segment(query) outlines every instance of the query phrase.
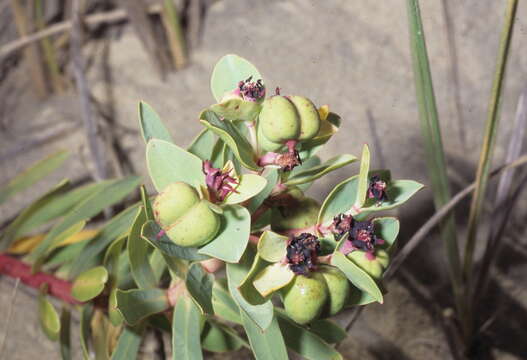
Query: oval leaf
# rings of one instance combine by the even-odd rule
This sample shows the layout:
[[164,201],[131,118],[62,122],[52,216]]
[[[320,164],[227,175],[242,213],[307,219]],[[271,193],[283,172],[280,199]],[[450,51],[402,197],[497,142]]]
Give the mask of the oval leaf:
[[369,206],[361,208],[361,217],[365,217],[369,214],[380,211],[390,210],[403,204],[424,187],[424,185],[412,180],[392,180],[387,185],[386,192],[389,200],[383,201],[379,206],[372,202]]
[[263,177],[258,175],[252,174],[245,174],[239,176],[239,183],[236,187],[236,192],[231,193],[225,200],[225,204],[237,204],[245,201],[260,193],[267,185],[267,180]]
[[358,180],[356,199],[354,205],[357,208],[361,208],[366,200],[369,183],[370,154],[369,148],[365,143],[362,150],[360,169]]
[[202,321],[200,311],[191,299],[183,295],[178,301],[174,310],[172,325],[172,344],[173,360],[198,360],[203,359],[200,340],[201,322]]
[[288,237],[275,233],[271,231],[264,231],[259,239],[257,248],[259,256],[266,261],[273,263],[281,261],[286,255],[286,250],[288,241]]
[[156,289],[140,289],[122,290],[118,289],[116,293],[117,308],[122,315],[127,324],[131,325],[135,325],[141,320],[151,315],[165,311],[169,308],[168,299],[165,290],[154,288]]
[[355,156],[347,154],[343,154],[332,158],[321,164],[297,172],[292,175],[285,183],[287,185],[298,185],[311,182],[323,176],[328,173],[338,169],[353,162],[357,160]]
[[289,359],[280,327],[279,327],[277,319],[273,317],[268,327],[263,332],[244,311],[242,313],[242,321],[254,355],[257,360],[285,360]]
[[187,148],[188,152],[192,153],[198,157],[202,160],[212,160],[212,154],[214,147],[216,143],[216,138],[213,132],[207,129],[203,129]]
[[382,217],[373,219],[374,229],[374,233],[379,237],[385,241],[388,249],[395,243],[399,232],[400,225],[398,219],[394,217]]
[[199,249],[197,253],[211,256],[227,262],[238,262],[245,250],[249,241],[251,218],[247,209],[239,205],[228,205],[223,207],[223,214],[221,218],[221,225],[217,236],[209,243]]
[[130,264],[131,273],[135,281],[139,288],[151,288],[157,286],[157,280],[149,261],[148,253],[151,248],[150,244],[141,237],[142,228],[146,220],[146,213],[144,207],[141,207],[138,211],[137,215],[131,228],[127,243],[127,253]]
[[213,70],[211,78],[211,90],[213,95],[217,102],[220,102],[226,92],[234,90],[238,85],[239,81],[248,79],[250,76],[255,81],[262,78],[255,66],[245,59],[239,56],[233,54],[229,54],[222,57],[216,64]]
[[73,297],[79,301],[84,302],[92,299],[99,295],[103,290],[105,285],[108,280],[108,272],[105,267],[101,266],[97,266],[84,272],[77,277],[74,282],[72,288],[71,292]]
[[189,268],[186,277],[185,283],[188,291],[199,307],[202,313],[213,315],[214,313],[212,302],[212,291],[214,276],[204,270],[202,266],[198,263],[193,263]]
[[290,269],[288,264],[275,263],[275,264],[268,266],[256,275],[253,281],[253,285],[264,298],[276,291],[282,288],[291,282],[295,275]]
[[61,326],[60,318],[57,311],[54,307],[49,301],[44,294],[39,294],[39,321],[42,329],[44,333],[49,339],[53,341],[58,341],[59,337]]
[[146,144],[152,139],[159,139],[164,140],[170,142],[174,142],[168,130],[163,123],[159,116],[150,105],[140,100],[138,108],[140,124],[141,134]]
[[207,351],[223,353],[224,352],[235,351],[239,349],[243,346],[249,346],[236,332],[229,327],[208,319],[202,333],[202,347]]
[[231,296],[228,289],[226,279],[219,279],[214,282],[213,288],[212,305],[213,303],[214,314],[226,320],[239,324],[241,324],[241,319],[239,310],[238,306]]

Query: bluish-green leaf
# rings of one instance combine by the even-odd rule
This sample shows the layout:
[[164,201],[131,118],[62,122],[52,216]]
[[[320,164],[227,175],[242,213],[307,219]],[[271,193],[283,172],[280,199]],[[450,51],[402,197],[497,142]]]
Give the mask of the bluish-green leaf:
[[215,321],[209,319],[206,324],[201,335],[203,348],[208,351],[222,353],[224,352],[235,351],[241,348],[242,346],[249,347],[249,345],[231,328]]
[[212,73],[211,80],[211,90],[213,95],[217,102],[220,102],[225,93],[233,90],[238,87],[239,81],[245,80],[251,77],[253,81],[263,78],[262,77],[255,66],[245,59],[239,56],[233,54],[229,54],[222,57],[216,64]]
[[267,180],[263,177],[255,174],[245,174],[239,176],[239,184],[236,188],[236,192],[232,192],[225,200],[225,204],[237,204],[245,201],[253,197],[261,192],[265,188],[267,184]]
[[220,103],[210,106],[210,110],[214,111],[217,115],[222,117],[228,120],[234,120],[253,121],[258,115],[261,110],[261,105],[256,102],[252,101],[247,101],[240,98],[231,98]]
[[398,219],[394,217],[382,217],[373,219],[374,229],[375,234],[386,242],[388,248],[390,248],[395,242],[397,238],[399,231],[400,225]]
[[369,184],[369,180],[370,154],[369,147],[365,144],[364,144],[361,157],[360,171],[359,173],[356,199],[354,205],[357,208],[361,208],[366,200]]
[[62,360],[69,360],[72,358],[71,343],[71,313],[68,307],[64,306],[61,313],[60,320],[60,333],[59,335],[61,356]]
[[191,299],[183,295],[176,304],[174,311],[172,325],[172,346],[173,360],[198,360],[203,359],[200,340],[201,324],[202,319],[201,316],[200,311]]
[[67,151],[60,151],[53,154],[44,159],[39,161],[16,176],[6,185],[0,188],[0,204],[1,204],[13,195],[28,188],[58,168],[70,155]]
[[268,327],[264,330],[260,329],[246,313],[242,311],[242,321],[251,345],[252,350],[256,360],[287,360],[288,356],[284,340],[277,319],[273,317]]
[[119,337],[116,347],[111,357],[112,360],[132,360],[137,359],[141,343],[142,343],[145,326],[141,324],[134,327],[124,326],[122,332]]
[[301,159],[307,159],[315,155],[323,146],[338,130],[340,126],[341,122],[340,116],[334,113],[329,112],[327,119],[321,122],[321,126],[319,132],[315,137],[311,139],[301,143],[301,148],[299,152]]
[[74,298],[81,302],[85,302],[94,298],[100,294],[104,288],[105,285],[108,280],[108,272],[105,267],[99,266],[88,270],[79,275],[75,280],[72,287],[71,294]]
[[208,314],[213,315],[214,313],[212,302],[212,290],[214,279],[213,275],[205,271],[199,263],[193,263],[188,270],[185,282],[188,291],[200,309],[203,314]]
[[170,142],[174,142],[168,130],[163,123],[159,116],[150,105],[140,100],[138,109],[139,111],[139,117],[141,133],[145,142],[148,143],[152,139],[157,139],[164,140]]
[[167,310],[169,307],[168,299],[165,291],[161,289],[156,288],[152,289],[143,289],[117,290],[116,297],[117,303],[117,307],[128,325],[135,325],[141,320],[151,315]]
[[37,262],[44,256],[45,256],[54,243],[58,235],[79,221],[86,220],[102,211],[104,209],[122,200],[127,195],[136,188],[141,178],[134,176],[129,177],[113,181],[99,191],[88,197],[71,210],[71,211],[59,224],[55,225],[33,252],[31,254],[29,258]]
[[292,320],[287,317],[281,310],[277,315],[278,322],[284,338],[284,340],[288,348],[299,354],[304,358],[310,360],[339,360],[343,359],[342,355],[330,345],[327,343],[314,333],[303,327],[297,324]]
[[90,353],[88,345],[91,334],[91,327],[90,325],[93,314],[93,305],[89,303],[83,306],[82,305],[80,320],[80,329],[79,333],[80,337],[80,343],[83,356],[83,359],[86,360],[90,359]]
[[188,151],[198,157],[202,160],[212,160],[212,155],[213,149],[216,143],[216,138],[213,132],[207,129],[203,129],[188,147]]
[[214,282],[213,289],[212,303],[215,315],[226,320],[239,324],[241,324],[241,320],[239,308],[235,301],[232,298],[229,292],[227,283],[226,279],[219,279]]
[[222,121],[214,112],[207,110],[202,113],[200,122],[217,135],[227,144],[236,157],[243,165],[245,167],[251,170],[257,171],[262,168],[256,164],[256,156],[251,145],[245,136],[240,132],[238,128],[229,121]]
[[348,335],[346,331],[334,322],[330,320],[324,319],[312,321],[309,326],[309,330],[320,337],[321,339],[330,344],[335,344],[340,342],[344,340]]
[[279,262],[285,257],[288,240],[288,237],[269,231],[264,231],[260,237],[257,247],[259,256],[266,261],[273,263],[274,262]]
[[258,209],[271,193],[278,181],[279,175],[277,169],[269,169],[267,174],[265,177],[266,181],[266,185],[263,190],[251,199],[247,207],[252,215]]
[[323,163],[301,171],[291,175],[285,183],[287,185],[298,185],[311,182],[319,178],[332,171],[336,170],[357,160],[355,156],[347,154],[343,154],[332,158]]
[[251,219],[250,215],[247,209],[239,205],[228,205],[223,207],[223,214],[221,217],[221,224],[220,229],[214,240],[199,249],[199,254],[209,255],[227,262],[237,262],[244,252],[249,240]]
[[276,263],[266,267],[255,276],[253,280],[253,284],[257,291],[264,297],[266,297],[276,291],[284,287],[292,281],[295,275],[293,271],[290,269],[288,264]]
[[266,303],[270,299],[261,295],[255,287],[253,282],[256,276],[268,266],[271,265],[269,262],[264,261],[257,253],[253,258],[253,262],[250,268],[245,277],[238,287],[239,292],[245,301],[251,305],[260,305]]
[[209,257],[198,253],[198,248],[182,247],[176,244],[166,236],[158,224],[153,221],[148,221],[143,225],[142,232],[142,238],[167,255],[181,259],[193,261],[199,261],[209,259]]
[[150,264],[148,255],[152,246],[141,237],[141,231],[143,226],[146,221],[146,213],[144,207],[141,207],[138,211],[135,219],[130,230],[127,245],[127,252],[130,264],[130,268],[134,279],[139,288],[151,288],[157,286],[157,280]]
[[131,225],[136,214],[138,203],[124,210],[107,222],[94,238],[90,239],[80,255],[74,261],[69,271],[68,278],[74,278],[83,271],[89,268],[96,261],[98,256],[103,253],[107,246],[114,240],[128,233]]
[[273,318],[273,306],[270,300],[260,305],[252,305],[243,298],[238,289],[244,279],[245,279],[251,268],[255,254],[255,250],[248,246],[244,254],[238,263],[227,263],[227,274],[229,291],[234,300],[247,316],[262,330],[267,329],[271,323]]
[[148,170],[154,186],[158,192],[162,192],[166,186],[172,183],[181,181],[193,186],[197,186],[205,183],[205,177],[202,171],[202,162],[200,158],[169,142],[162,140],[154,139],[148,142],[146,153]]
[[377,302],[382,303],[383,301],[383,297],[382,293],[377,284],[367,273],[355,264],[350,260],[343,254],[337,249],[333,255],[331,259],[331,264],[335,266],[341,270],[352,283],[352,284],[370,294]]

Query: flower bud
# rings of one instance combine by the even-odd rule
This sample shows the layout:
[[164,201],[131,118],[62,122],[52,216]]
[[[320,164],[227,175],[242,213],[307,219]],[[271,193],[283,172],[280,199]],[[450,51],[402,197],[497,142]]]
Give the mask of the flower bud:
[[262,149],[269,151],[277,151],[275,150],[268,150],[267,146],[271,147],[275,144],[283,144],[288,141],[302,141],[311,139],[317,134],[320,128],[320,118],[317,109],[309,99],[299,96],[281,96],[277,95],[267,99],[263,102],[262,109],[259,116],[259,120],[261,128],[261,137],[265,137],[268,142],[263,144]]
[[341,311],[349,299],[350,293],[350,283],[342,271],[335,267],[326,265],[320,265],[317,271],[323,276],[328,288],[328,300],[323,315],[328,316],[332,316]]
[[297,275],[282,291],[284,308],[287,315],[293,320],[299,324],[306,324],[316,319],[321,313],[328,299],[328,295],[329,291],[323,276],[315,271],[306,275]]
[[373,253],[360,250],[355,250],[349,253],[347,257],[363,270],[370,275],[373,279],[380,279],[384,271],[389,263],[389,254],[385,250],[379,249]]
[[168,237],[178,245],[186,247],[196,247],[201,246],[209,242],[214,238],[218,231],[220,226],[220,220],[217,214],[211,211],[206,200],[201,200],[196,190],[189,185],[183,182],[176,182],[167,186],[156,198],[153,205],[155,220],[165,232]]

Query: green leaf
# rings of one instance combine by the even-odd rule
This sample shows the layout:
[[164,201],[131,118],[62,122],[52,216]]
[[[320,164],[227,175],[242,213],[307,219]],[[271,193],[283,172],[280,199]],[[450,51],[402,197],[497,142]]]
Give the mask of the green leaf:
[[239,81],[245,80],[251,77],[255,81],[262,78],[255,66],[245,59],[239,56],[233,54],[229,54],[222,57],[216,64],[212,73],[211,80],[211,90],[213,95],[217,102],[220,102],[226,92],[229,92],[238,87]]
[[359,267],[350,260],[343,254],[339,251],[338,246],[331,259],[331,264],[335,266],[340,269],[353,284],[358,288],[363,290],[369,294],[377,301],[381,304],[383,301],[383,297],[382,293],[377,284],[370,276]]
[[330,320],[323,319],[321,320],[317,320],[311,323],[310,322],[309,330],[313,333],[320,337],[321,339],[330,344],[335,344],[340,342],[344,340],[348,335],[346,331],[334,322]]
[[256,275],[253,281],[253,285],[264,298],[276,291],[282,288],[291,282],[295,275],[290,269],[288,264],[275,263],[275,264],[266,267]]
[[212,291],[214,279],[214,276],[205,271],[199,263],[193,263],[188,270],[185,282],[187,290],[195,301],[203,314],[208,314],[213,315],[214,313],[212,302]]
[[347,154],[339,155],[328,160],[322,164],[311,167],[293,174],[289,178],[285,183],[285,185],[298,185],[311,182],[323,176],[328,173],[338,169],[353,162],[357,160],[355,156]]
[[218,115],[228,120],[234,120],[253,121],[257,117],[261,110],[261,105],[256,102],[252,101],[248,101],[238,98],[232,98],[217,104],[210,106],[210,109]]
[[7,227],[2,235],[0,235],[0,252],[2,252],[9,248],[12,242],[21,234],[24,227],[39,211],[40,209],[44,208],[48,205],[54,203],[69,185],[69,180],[63,180],[58,184],[22,211],[11,224]]
[[0,188],[0,205],[10,197],[15,194],[28,188],[58,168],[70,155],[68,151],[59,151],[42,160],[39,161],[16,176],[6,185]]
[[141,185],[140,188],[141,199],[143,206],[145,210],[146,220],[154,220],[154,214],[150,199],[147,193],[146,189],[144,185]]
[[60,320],[60,333],[59,335],[61,356],[63,360],[69,360],[72,358],[71,353],[71,313],[69,309],[65,306],[64,306],[61,313]]
[[254,355],[257,360],[285,360],[289,359],[283,337],[276,318],[272,316],[272,320],[267,328],[263,332],[251,319],[248,314],[242,311],[242,320]]
[[130,230],[127,245],[127,252],[130,264],[130,270],[135,281],[139,288],[151,288],[157,286],[157,280],[150,264],[148,255],[150,251],[151,247],[149,243],[141,237],[142,228],[146,220],[146,213],[144,207],[141,207],[138,211],[135,219]]
[[364,144],[362,152],[360,168],[359,177],[358,176],[357,194],[356,199],[354,205],[357,208],[361,208],[365,202],[367,194],[369,183],[370,154],[369,147],[365,144]]
[[[310,169],[318,166],[322,163],[321,159],[317,156],[315,155],[308,158],[302,160],[302,164],[301,165],[296,167],[290,172],[288,177],[286,178],[289,179],[295,177],[297,173],[304,172],[302,171]],[[308,182],[296,185],[300,190],[304,192],[312,186],[313,182]]]
[[247,209],[239,205],[228,205],[223,207],[224,212],[221,218],[221,223],[219,231],[214,240],[199,249],[197,253],[211,256],[227,262],[237,262],[244,252],[249,240],[251,219],[250,215]]
[[382,217],[373,219],[374,229],[375,234],[386,242],[388,248],[391,248],[395,242],[397,238],[399,232],[400,224],[398,219],[394,217]]
[[236,191],[227,196],[225,200],[225,204],[237,204],[245,201],[260,193],[267,185],[267,180],[263,177],[258,175],[252,174],[245,174],[239,176],[239,183],[236,187]]
[[322,147],[338,130],[340,126],[341,122],[340,116],[334,113],[329,112],[327,120],[322,120],[320,129],[318,134],[313,138],[304,142],[302,142],[300,151],[299,152],[301,159],[308,159],[315,155]]
[[129,177],[113,181],[99,191],[93,194],[80,203],[75,207],[71,211],[62,221],[53,227],[43,240],[34,250],[30,255],[30,259],[39,262],[54,244],[58,235],[79,221],[86,220],[102,211],[104,209],[122,200],[127,195],[136,188],[141,178],[134,176]]
[[117,298],[116,296],[118,288],[117,287],[113,287],[110,292],[108,304],[108,317],[110,321],[114,326],[118,326],[122,324],[124,319],[123,318],[121,314],[117,309]]
[[395,208],[403,204],[424,187],[424,185],[412,180],[394,180],[389,182],[386,191],[388,197],[388,201],[384,201],[379,205],[368,202],[371,205],[361,208],[360,217],[363,218],[368,215],[375,212],[390,210]]
[[226,269],[227,271],[228,285],[229,291],[234,300],[247,316],[262,330],[267,329],[273,320],[273,306],[270,300],[260,305],[252,305],[245,300],[238,289],[242,282],[248,274],[255,256],[255,251],[249,245],[244,254],[238,263],[227,263]]
[[331,346],[314,333],[303,327],[297,324],[286,316],[281,310],[277,315],[278,322],[288,348],[299,354],[304,358],[310,360],[336,360],[343,359],[342,355]]
[[188,152],[192,153],[198,157],[202,160],[212,160],[212,153],[216,142],[216,138],[213,132],[207,129],[203,129],[188,147]]
[[272,263],[281,261],[286,255],[286,251],[288,240],[287,236],[280,235],[271,231],[264,231],[260,237],[257,248],[259,256],[263,259],[267,261]]
[[251,199],[247,207],[252,215],[258,208],[259,208],[271,193],[278,181],[279,177],[278,170],[276,169],[269,169],[267,175],[265,176],[266,182],[266,186],[255,196]]
[[127,236],[121,236],[115,240],[110,244],[106,250],[103,260],[103,266],[107,269],[109,277],[108,283],[110,287],[118,283],[119,272],[120,268],[120,264],[121,258],[125,258],[127,254],[123,254],[122,251],[127,239]]
[[55,308],[49,301],[44,293],[40,293],[38,301],[39,305],[39,319],[40,325],[44,333],[50,340],[54,341],[58,341],[61,328],[61,324],[59,316]]
[[93,314],[93,304],[88,304],[83,306],[81,310],[80,325],[80,329],[79,333],[80,337],[80,343],[84,360],[90,359],[90,352],[88,346],[89,339],[91,335],[91,328],[90,324]]
[[252,265],[245,277],[241,283],[238,287],[240,293],[246,302],[252,305],[260,305],[266,303],[270,298],[264,298],[256,289],[253,283],[254,278],[270,264],[262,259],[257,253],[254,257]]
[[135,325],[141,320],[153,314],[162,312],[168,309],[169,307],[168,299],[165,291],[161,289],[156,288],[152,289],[140,289],[122,290],[118,289],[116,294],[117,308],[119,310],[127,324],[131,325]]
[[[407,0],[407,9],[411,51],[417,103],[423,141],[425,149],[427,166],[433,192],[434,202],[436,210],[447,204],[451,198],[449,182],[440,125],[426,45],[424,28],[422,24],[418,0]],[[452,213],[440,225],[441,235],[447,254],[451,279],[455,293],[461,296],[463,283],[455,220]]]
[[214,314],[226,320],[239,324],[241,324],[241,320],[240,313],[238,306],[231,296],[229,292],[227,283],[225,279],[219,279],[214,282],[212,296],[212,303],[214,311]]
[[73,284],[71,292],[72,296],[80,302],[84,302],[92,299],[99,295],[103,290],[105,285],[108,280],[108,272],[105,267],[99,266],[88,270],[84,272],[76,278]]
[[202,321],[200,311],[191,299],[183,295],[177,302],[174,311],[172,325],[172,351],[174,360],[196,360],[203,359],[200,338],[201,327],[200,325]]
[[202,346],[205,350],[220,353],[239,350],[243,346],[250,347],[234,330],[229,327],[209,319],[206,323],[201,336]]
[[153,221],[148,221],[143,226],[141,236],[145,240],[165,254],[169,256],[191,261],[200,261],[208,259],[210,257],[198,253],[198,248],[182,247],[176,244],[165,235],[160,227],[160,226]]
[[200,122],[217,135],[227,144],[234,154],[237,159],[247,168],[254,171],[258,171],[262,168],[255,163],[256,156],[251,145],[248,141],[246,137],[241,134],[237,127],[229,121],[222,121],[214,112],[207,110],[202,113]]
[[88,244],[84,248],[81,254],[74,261],[68,275],[68,278],[73,278],[91,266],[97,259],[97,258],[106,248],[112,241],[128,233],[131,225],[136,214],[138,203],[124,210],[108,221],[95,237],[89,240]]
[[205,177],[202,171],[202,161],[196,156],[173,144],[163,140],[154,139],[148,142],[146,152],[148,171],[155,188],[158,192],[162,192],[167,185],[176,182],[184,182],[193,186],[197,186],[205,183]]
[[351,291],[350,292],[350,296],[346,305],[348,307],[350,307],[358,305],[366,305],[371,303],[376,302],[376,300],[373,296],[366,292],[362,290],[355,287],[352,287]]
[[[334,187],[334,188],[326,198],[323,203],[320,210],[318,220],[318,224],[325,224],[332,221],[335,216],[342,213],[345,213],[351,210],[357,198],[358,182],[358,174],[345,180]],[[390,173],[386,170],[373,170],[369,172],[368,178],[374,175],[379,175],[385,182],[390,182]]]
[[140,100],[138,107],[141,133],[146,144],[152,139],[157,139],[164,140],[170,142],[174,142],[168,130],[163,123],[159,116],[150,105]]
[[125,326],[119,338],[114,351],[111,357],[112,360],[130,360],[137,359],[139,352],[140,346],[143,339],[143,335],[145,327],[142,324],[134,327]]

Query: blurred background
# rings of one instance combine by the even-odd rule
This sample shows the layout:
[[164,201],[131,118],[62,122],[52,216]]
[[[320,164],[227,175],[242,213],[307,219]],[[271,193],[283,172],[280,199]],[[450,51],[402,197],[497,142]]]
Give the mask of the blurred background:
[[[417,106],[410,54],[406,8],[403,0],[370,1],[258,0],[185,0],[179,1],[133,0],[0,0],[0,181],[2,185],[36,161],[63,148],[73,152],[64,167],[0,207],[0,223],[4,225],[37,196],[66,176],[79,184],[108,177],[139,173],[148,186],[143,143],[138,129],[137,104],[142,99],[156,109],[179,145],[188,145],[200,129],[198,112],[214,102],[209,86],[211,70],[220,57],[231,52],[246,58],[259,68],[269,90],[279,86],[284,94],[301,94],[341,115],[343,120],[339,133],[325,147],[320,157],[327,158],[343,152],[359,155],[363,142],[371,145],[374,167],[389,167],[394,177],[415,179],[429,186]],[[473,182],[480,150],[504,10],[504,1],[454,0],[421,1],[423,20],[453,194]],[[444,359],[451,358],[437,308],[443,311],[441,297],[450,296],[443,246],[436,233],[420,245],[389,284],[385,304],[368,306],[354,324],[341,350],[349,359]],[[493,270],[495,296],[488,305],[501,309],[484,330],[493,341],[492,355],[500,359],[527,359],[527,290],[525,281],[527,248],[526,225],[527,198],[524,193],[508,223],[505,254]],[[501,120],[493,165],[504,161],[518,99],[527,84],[527,3],[519,2],[501,107]],[[58,359],[58,347],[45,339],[38,326],[34,294],[24,288],[18,292],[3,355],[5,359]],[[401,245],[434,213],[430,186],[401,209]],[[334,185],[358,171],[358,165],[351,165],[318,182],[309,190],[312,197],[322,200]],[[4,336],[6,312],[13,286],[11,279],[0,278],[0,337]],[[456,210],[460,225],[466,223],[468,202]],[[94,141],[101,154],[94,160],[88,139]],[[99,131],[90,137],[86,124],[92,122]],[[146,359],[153,357],[148,340],[143,350]],[[422,289],[434,300],[423,296]],[[249,358],[248,352],[238,358]]]

